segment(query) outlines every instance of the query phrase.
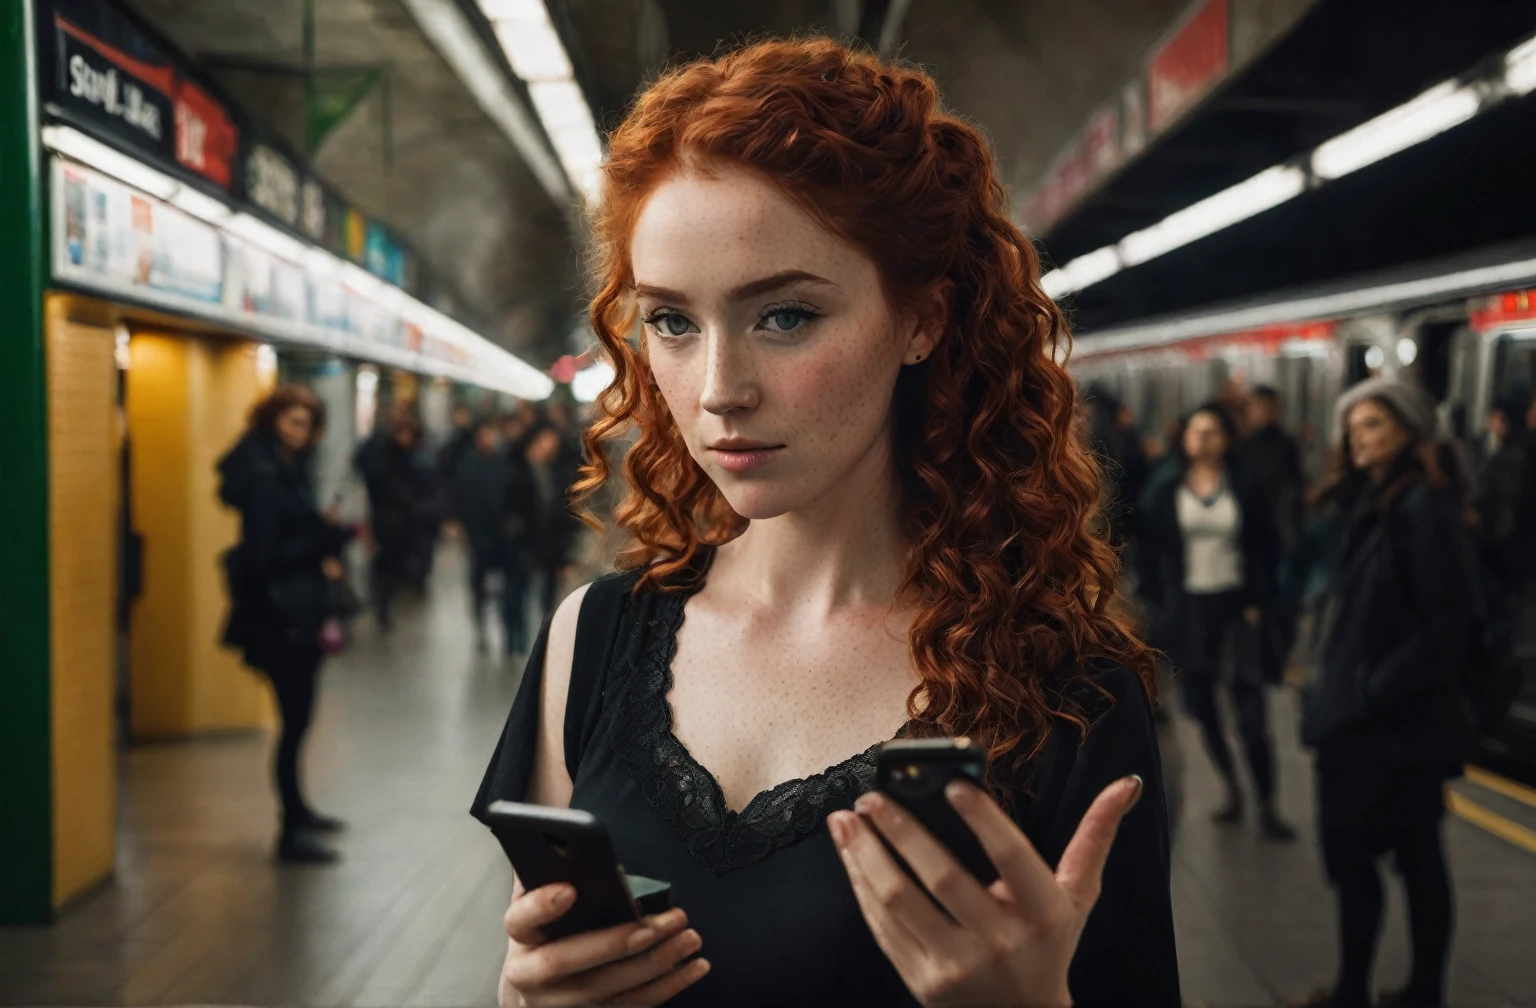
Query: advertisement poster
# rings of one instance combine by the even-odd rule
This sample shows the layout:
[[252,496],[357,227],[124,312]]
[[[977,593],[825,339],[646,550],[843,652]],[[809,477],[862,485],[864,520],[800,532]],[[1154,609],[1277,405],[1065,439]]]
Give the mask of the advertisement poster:
[[142,288],[210,304],[220,303],[223,283],[223,251],[219,233],[204,223],[95,173],[66,168],[62,171],[63,236],[66,261],[107,285],[125,289]]
[[177,77],[174,103],[176,158],[181,165],[227,190],[231,188],[235,163],[239,147],[239,133],[224,106],[199,86],[183,78]]

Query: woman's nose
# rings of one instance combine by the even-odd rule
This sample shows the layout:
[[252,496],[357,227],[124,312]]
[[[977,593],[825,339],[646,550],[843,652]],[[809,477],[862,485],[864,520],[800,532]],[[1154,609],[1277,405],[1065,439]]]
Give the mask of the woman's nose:
[[740,409],[750,409],[758,404],[759,392],[750,352],[728,336],[712,334],[706,337],[705,378],[700,405],[708,412],[719,415]]

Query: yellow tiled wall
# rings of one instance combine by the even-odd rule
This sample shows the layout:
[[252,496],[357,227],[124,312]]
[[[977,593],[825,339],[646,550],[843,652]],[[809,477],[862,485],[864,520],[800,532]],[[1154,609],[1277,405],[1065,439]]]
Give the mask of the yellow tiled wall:
[[50,512],[51,700],[54,871],[53,902],[56,907],[113,872],[116,810],[116,758],[114,718],[117,573],[118,455],[119,445],[112,329],[69,320],[66,300],[51,297],[47,307],[47,350]]
[[263,683],[242,665],[237,654],[219,643],[229,605],[219,558],[238,538],[238,516],[218,502],[215,464],[240,434],[248,409],[262,391],[253,343],[135,330],[131,343],[126,402],[133,461],[131,485],[135,522],[144,539],[144,588],[132,611],[130,717],[134,738],[171,738],[212,731],[271,725],[271,701]]

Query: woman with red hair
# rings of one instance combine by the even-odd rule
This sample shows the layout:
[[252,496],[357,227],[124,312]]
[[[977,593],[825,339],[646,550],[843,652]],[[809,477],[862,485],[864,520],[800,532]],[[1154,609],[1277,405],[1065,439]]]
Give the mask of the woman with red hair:
[[[635,432],[622,463],[628,490],[613,519],[629,535],[619,570],[567,597],[540,638],[473,810],[503,798],[585,808],[606,822],[626,870],[672,882],[677,908],[639,923],[546,942],[538,929],[568,911],[576,895],[567,884],[513,892],[501,1004],[1177,1006],[1179,999],[1168,884],[1167,824],[1149,701],[1153,661],[1114,614],[1115,557],[1098,533],[1099,474],[1074,425],[1075,386],[1061,365],[1065,320],[1039,286],[1037,255],[1012,221],[990,150],[976,129],[942,110],[926,74],[816,38],[765,42],[667,72],[645,91],[611,139],[595,230],[599,282],[590,320],[617,372],[588,435],[584,494],[610,479],[606,445]],[[1002,876],[985,887],[873,786],[878,743],[892,737],[969,736],[991,756],[985,790],[952,784],[949,797]]]

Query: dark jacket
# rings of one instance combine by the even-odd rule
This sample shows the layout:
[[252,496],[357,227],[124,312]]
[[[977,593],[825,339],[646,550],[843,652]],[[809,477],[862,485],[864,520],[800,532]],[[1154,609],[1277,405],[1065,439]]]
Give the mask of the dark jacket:
[[1237,456],[1241,464],[1268,503],[1270,512],[1276,524],[1277,542],[1281,555],[1286,555],[1295,549],[1301,536],[1304,514],[1303,498],[1304,482],[1299,449],[1296,440],[1277,425],[1272,424],[1253,433],[1238,446]]
[[319,628],[330,613],[330,590],[322,569],[323,559],[339,554],[347,533],[328,522],[315,506],[314,490],[305,460],[287,462],[281,457],[270,434],[248,432],[219,463],[221,500],[241,512],[241,542],[225,556],[232,606],[224,637],[226,643],[244,650],[249,665],[267,669],[280,644],[316,648]]
[[[1159,469],[1141,499],[1137,561],[1139,578],[1138,591],[1152,612],[1147,641],[1157,648],[1172,650],[1179,648],[1187,622],[1185,610],[1185,544],[1177,513],[1177,493],[1186,473],[1185,465],[1170,465]],[[1226,474],[1240,513],[1239,545],[1243,560],[1244,581],[1239,591],[1244,605],[1266,606],[1273,596],[1277,558],[1274,525],[1262,494],[1240,466],[1230,465]]]
[[1336,496],[1328,588],[1322,605],[1322,645],[1316,680],[1303,699],[1302,738],[1312,748],[1340,739],[1370,739],[1374,757],[1395,764],[1457,764],[1472,740],[1471,716],[1457,683],[1468,655],[1475,592],[1472,549],[1454,494],[1428,486],[1422,466],[1407,452],[1377,485],[1359,477]]
[[1484,461],[1478,474],[1475,504],[1478,516],[1476,539],[1484,560],[1505,592],[1512,593],[1519,591],[1529,576],[1533,566],[1533,511],[1536,507],[1536,499],[1532,493],[1532,477],[1527,445],[1513,438],[1501,445]]
[[385,434],[380,434],[361,445],[354,458],[354,466],[363,477],[370,503],[370,521],[374,537],[381,551],[392,553],[410,552],[418,539],[425,535],[433,516],[434,504],[430,474],[418,461],[416,455]]
[[570,488],[574,480],[574,469],[556,459],[540,471],[530,464],[526,467],[529,532],[525,545],[536,565],[552,569],[569,564],[581,527],[581,522],[572,512],[570,504]]
[[457,501],[457,514],[471,549],[478,553],[486,554],[498,551],[503,547],[508,536],[508,521],[511,503],[509,497],[513,479],[512,467],[507,455],[499,451],[485,453],[472,449],[459,458],[453,475]]

